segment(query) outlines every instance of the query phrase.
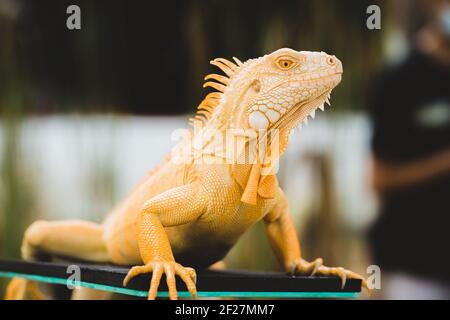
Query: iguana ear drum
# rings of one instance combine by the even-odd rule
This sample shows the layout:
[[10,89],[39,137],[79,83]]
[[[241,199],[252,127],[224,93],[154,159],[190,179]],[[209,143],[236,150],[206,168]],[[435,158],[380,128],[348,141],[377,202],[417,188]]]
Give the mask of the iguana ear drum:
[[249,118],[249,123],[252,128],[257,130],[260,129],[266,129],[268,128],[270,123],[266,116],[265,116],[263,112],[258,111],[254,111],[250,113]]

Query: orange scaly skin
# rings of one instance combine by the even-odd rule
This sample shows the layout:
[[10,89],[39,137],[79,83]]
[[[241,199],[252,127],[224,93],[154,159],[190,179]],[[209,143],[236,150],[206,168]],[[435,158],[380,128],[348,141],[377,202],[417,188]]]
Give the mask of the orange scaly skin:
[[[341,276],[344,285],[346,278],[356,278],[364,280],[361,276],[348,270],[323,266],[321,257],[310,263],[302,259],[300,247],[285,196],[279,187],[274,170],[264,171],[266,161],[247,162],[228,157],[222,140],[211,139],[217,133],[224,134],[227,130],[244,129],[254,134],[233,133],[233,137],[239,142],[238,159],[251,149],[252,141],[263,141],[265,130],[278,129],[279,143],[269,139],[266,147],[257,149],[264,159],[272,157],[270,169],[286,148],[290,131],[310,116],[314,117],[316,108],[322,109],[332,90],[341,80],[342,64],[336,57],[321,53],[280,49],[268,55],[242,63],[234,57],[234,62],[219,58],[210,62],[222,70],[227,76],[209,75],[205,84],[220,91],[209,94],[199,107],[197,115],[192,121],[196,129],[190,137],[177,145],[169,158],[142,181],[124,201],[114,208],[101,225],[83,221],[48,222],[40,221],[31,225],[25,233],[22,248],[23,259],[37,259],[42,254],[55,254],[97,262],[106,262],[124,265],[134,265],[124,280],[124,284],[137,275],[153,272],[148,298],[155,299],[162,274],[166,275],[171,300],[176,298],[175,276],[180,276],[194,297],[196,293],[194,268],[205,268],[221,260],[244,232],[260,220],[264,221],[272,248],[287,272],[299,274],[334,275]],[[26,290],[18,289],[25,281],[13,280],[8,298],[21,298]],[[190,160],[182,162],[174,160],[187,153],[210,161],[206,163]]]

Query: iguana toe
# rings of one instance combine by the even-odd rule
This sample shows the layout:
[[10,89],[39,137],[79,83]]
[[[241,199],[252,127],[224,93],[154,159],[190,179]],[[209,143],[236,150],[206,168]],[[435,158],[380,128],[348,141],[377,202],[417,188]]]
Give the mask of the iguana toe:
[[195,297],[197,293],[195,284],[196,280],[196,274],[194,269],[186,267],[172,261],[153,261],[141,266],[136,266],[130,269],[123,282],[124,287],[128,284],[130,280],[138,275],[152,272],[152,276],[147,299],[152,300],[156,299],[158,288],[163,274],[166,274],[166,281],[169,292],[169,297],[172,301],[178,298],[175,275],[177,275],[182,279],[191,295]]

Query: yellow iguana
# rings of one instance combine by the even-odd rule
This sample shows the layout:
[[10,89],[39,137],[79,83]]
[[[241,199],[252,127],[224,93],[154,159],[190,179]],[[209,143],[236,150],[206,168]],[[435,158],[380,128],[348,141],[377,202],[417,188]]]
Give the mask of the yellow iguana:
[[[222,260],[243,233],[258,221],[263,220],[273,250],[287,272],[308,275],[335,275],[341,277],[343,285],[347,277],[361,279],[366,288],[366,281],[359,275],[346,269],[323,266],[321,257],[310,263],[302,259],[300,247],[285,195],[278,186],[276,175],[276,162],[287,146],[290,131],[311,116],[313,119],[317,108],[323,110],[333,88],[340,83],[343,70],[341,62],[335,57],[322,52],[295,51],[285,48],[259,58],[242,62],[233,57],[234,63],[221,57],[210,62],[221,69],[225,75],[209,74],[205,85],[214,88],[218,91],[209,93],[200,105],[196,117],[192,119],[195,131],[178,144],[165,162],[149,174],[106,218],[102,225],[83,221],[36,221],[25,232],[22,247],[22,255],[25,260],[39,259],[41,255],[58,255],[102,263],[112,263],[120,265],[134,265],[124,280],[124,284],[139,274],[152,273],[148,299],[155,299],[161,277],[165,273],[171,299],[177,299],[175,276],[180,276],[192,295],[196,295],[196,276],[194,268],[206,268]],[[11,281],[7,291],[7,298],[23,298],[26,291],[35,291],[32,283],[16,278]],[[232,137],[235,143],[230,144],[226,137]]]

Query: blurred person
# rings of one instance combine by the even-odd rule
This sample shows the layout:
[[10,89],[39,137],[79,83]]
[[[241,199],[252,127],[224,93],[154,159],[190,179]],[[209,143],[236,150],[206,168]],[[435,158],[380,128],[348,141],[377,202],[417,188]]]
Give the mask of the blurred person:
[[372,143],[373,153],[373,185],[380,198],[380,215],[370,231],[369,235],[375,262],[382,270],[381,298],[392,299],[450,299],[450,293],[450,191],[450,0],[418,1],[418,9],[425,10],[427,20],[415,35],[411,49],[405,60],[398,65],[383,72],[375,83],[369,104],[374,127],[374,134]]

